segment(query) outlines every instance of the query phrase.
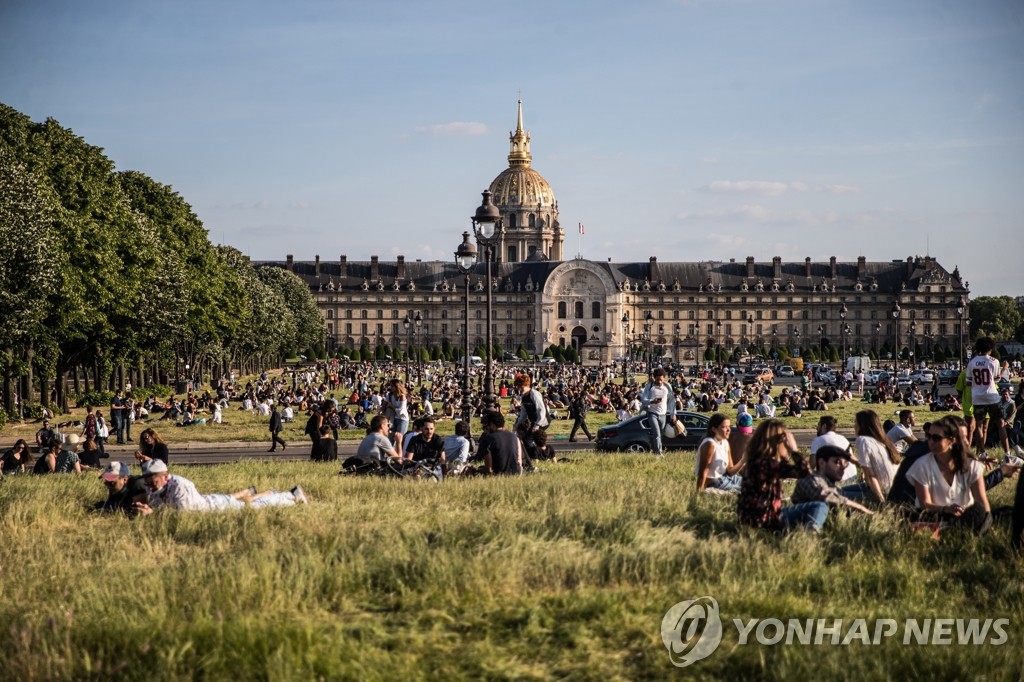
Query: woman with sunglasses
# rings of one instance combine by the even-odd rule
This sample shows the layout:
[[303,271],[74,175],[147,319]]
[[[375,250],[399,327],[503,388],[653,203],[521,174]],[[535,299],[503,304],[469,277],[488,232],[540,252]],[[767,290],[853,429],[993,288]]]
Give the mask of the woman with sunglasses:
[[15,442],[13,447],[4,453],[0,462],[0,470],[3,474],[14,473],[24,473],[33,462],[27,443],[24,439],[20,439]]
[[914,485],[916,494],[916,506],[924,517],[929,515],[937,517],[939,521],[945,524],[970,526],[979,536],[991,527],[992,518],[984,481],[984,468],[982,464],[969,456],[969,446],[963,438],[955,420],[947,416],[931,425],[929,432],[929,453],[913,464],[907,472],[907,479]]
[[747,464],[742,480],[738,502],[738,519],[742,524],[774,531],[787,531],[795,527],[804,527],[816,532],[820,531],[828,515],[828,504],[818,501],[801,503],[783,507],[781,500],[781,481],[785,478],[801,478],[810,474],[809,466],[798,450],[794,436],[779,419],[770,419],[760,423],[747,447],[746,456]]

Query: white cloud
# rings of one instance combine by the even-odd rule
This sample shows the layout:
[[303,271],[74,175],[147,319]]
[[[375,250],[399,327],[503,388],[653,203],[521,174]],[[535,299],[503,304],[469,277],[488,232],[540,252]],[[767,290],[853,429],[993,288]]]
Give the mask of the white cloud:
[[701,162],[707,164],[718,164],[720,160],[716,157],[712,156],[704,156],[697,159]]
[[861,189],[855,186],[838,184],[834,184],[830,185],[824,185],[818,188],[819,191],[831,194],[853,194],[860,193]]
[[707,186],[707,190],[718,193],[751,194],[766,196],[779,196],[785,193],[790,187],[787,183],[780,182],[745,180],[741,181],[719,180],[711,183]]
[[477,122],[456,122],[415,127],[416,134],[436,136],[468,136],[483,135],[488,132],[488,128],[485,124]]
[[739,226],[750,223],[786,227],[814,227],[836,223],[839,219],[839,214],[834,211],[807,211],[803,210],[787,211],[775,211],[759,205],[743,205],[733,207],[715,208],[678,214],[675,218],[683,223],[693,221],[723,223]]

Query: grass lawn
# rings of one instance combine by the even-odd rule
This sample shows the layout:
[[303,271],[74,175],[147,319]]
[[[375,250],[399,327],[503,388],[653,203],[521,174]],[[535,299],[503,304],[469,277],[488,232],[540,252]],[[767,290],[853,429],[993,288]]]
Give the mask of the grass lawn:
[[[1024,672],[1020,627],[1024,622],[1022,560],[1010,554],[1007,528],[998,526],[987,537],[910,535],[892,516],[833,518],[820,538],[799,533],[782,539],[738,528],[733,499],[695,494],[693,452],[666,456],[577,454],[523,478],[451,480],[440,483],[339,478],[336,465],[286,462],[175,468],[206,492],[225,492],[249,486],[286,488],[301,482],[312,500],[308,506],[205,514],[169,513],[136,519],[93,516],[84,507],[105,495],[95,476],[11,477],[0,484],[0,677],[7,679],[249,680],[546,679],[641,680],[666,679],[1020,679]],[[834,619],[875,619],[1008,618],[1008,641],[1001,645],[904,645],[899,635],[877,645],[740,644],[733,618]],[[673,666],[660,636],[661,619],[672,604],[708,595],[719,602],[725,635],[717,652],[683,670]],[[991,492],[993,506],[1010,503],[1014,485],[1005,483]]]

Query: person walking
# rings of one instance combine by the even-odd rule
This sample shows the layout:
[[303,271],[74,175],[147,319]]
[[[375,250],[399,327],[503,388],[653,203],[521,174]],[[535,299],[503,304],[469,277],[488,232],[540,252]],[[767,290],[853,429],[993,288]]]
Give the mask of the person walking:
[[589,410],[589,405],[585,391],[579,390],[574,395],[569,404],[569,415],[573,420],[573,424],[569,436],[569,442],[576,442],[576,433],[581,428],[589,441],[593,441],[593,437],[586,422],[586,416]]
[[661,367],[654,369],[650,380],[642,391],[640,397],[642,408],[648,415],[649,434],[652,450],[657,455],[663,455],[662,433],[667,423],[675,423],[675,397],[671,387],[665,383],[665,371]]
[[123,390],[117,389],[114,397],[111,402],[110,411],[111,422],[116,438],[116,444],[124,444],[125,431],[124,422],[126,416],[125,411],[126,408],[123,396]]
[[272,437],[272,445],[268,452],[275,452],[279,442],[283,450],[286,449],[286,443],[279,435],[283,428],[283,420],[277,404],[275,401],[270,415],[269,430]]

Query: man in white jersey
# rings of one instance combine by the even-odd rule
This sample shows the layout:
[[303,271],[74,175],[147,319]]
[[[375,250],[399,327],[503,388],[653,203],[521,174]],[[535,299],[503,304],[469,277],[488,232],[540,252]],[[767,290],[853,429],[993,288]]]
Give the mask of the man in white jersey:
[[966,369],[966,382],[970,386],[976,424],[978,456],[985,457],[985,447],[989,422],[990,420],[999,425],[1000,437],[1005,439],[1005,429],[1002,424],[1001,415],[998,405],[1000,399],[997,383],[999,372],[999,364],[991,355],[994,349],[994,340],[990,337],[982,337],[975,342],[975,354],[968,363]]

